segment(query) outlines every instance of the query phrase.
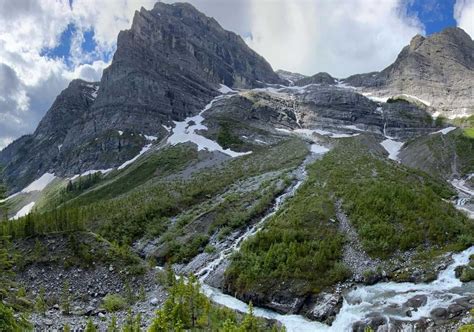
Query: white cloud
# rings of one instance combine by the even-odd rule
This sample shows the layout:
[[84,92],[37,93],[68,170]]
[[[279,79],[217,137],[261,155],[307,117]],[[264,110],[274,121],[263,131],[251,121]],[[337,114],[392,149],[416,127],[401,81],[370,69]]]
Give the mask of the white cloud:
[[[273,66],[310,75],[320,71],[325,71],[337,77],[344,77],[352,74],[380,70],[392,62],[401,50],[415,34],[424,32],[422,26],[418,20],[405,14],[401,9],[401,2],[396,0],[364,0],[336,1],[316,0],[312,1],[302,0],[266,2],[255,0],[251,2],[252,24],[251,29],[252,37],[246,39],[249,45],[269,60]],[[261,13],[265,13],[264,19]]]
[[107,52],[114,48],[119,31],[130,28],[135,10],[139,10],[142,6],[150,10],[157,1],[155,0],[110,0],[102,1],[98,4],[97,0],[73,0],[73,15],[76,24],[83,29],[88,29],[93,28],[95,34],[94,38],[98,45],[100,51]]
[[3,137],[5,138],[0,138],[0,151],[13,141],[14,140],[10,137]]
[[458,27],[462,28],[464,30],[470,35],[473,40],[474,38],[474,0],[457,0],[454,7],[454,18],[456,19]]
[[[77,12],[69,4],[69,0],[58,1],[54,0],[19,0],[17,1],[0,1],[0,148],[12,139],[33,131],[40,120],[61,90],[65,88],[71,79],[80,78],[90,81],[100,80],[104,68],[109,65],[101,57],[103,52],[110,53],[113,49],[117,33],[122,26],[113,23],[109,29],[115,36],[108,41],[100,40],[97,50],[88,54],[81,49],[84,39],[83,32],[95,27],[94,16],[98,22],[97,16],[106,16],[97,5],[89,1],[76,0]],[[58,58],[50,58],[44,55],[44,50],[57,47],[62,34],[72,23],[77,29],[71,38],[70,59]],[[97,23],[98,34],[99,38],[106,25]],[[112,7],[119,2],[109,0],[106,7]],[[112,11],[113,17],[119,17]],[[87,13],[83,8],[89,8]]]

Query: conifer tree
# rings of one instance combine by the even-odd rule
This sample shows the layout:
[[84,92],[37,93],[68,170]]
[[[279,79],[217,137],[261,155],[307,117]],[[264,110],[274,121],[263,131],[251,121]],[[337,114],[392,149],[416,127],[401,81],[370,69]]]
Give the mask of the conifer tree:
[[46,312],[47,308],[47,305],[45,297],[45,291],[44,287],[41,287],[37,296],[35,306],[36,310],[44,316]]
[[107,328],[107,332],[119,332],[119,329],[117,325],[117,319],[115,315],[113,315],[109,324]]
[[61,306],[64,314],[68,315],[70,312],[70,301],[69,286],[69,282],[66,280],[63,285],[61,297]]
[[87,322],[86,327],[84,332],[97,332],[97,329],[91,318],[89,318]]

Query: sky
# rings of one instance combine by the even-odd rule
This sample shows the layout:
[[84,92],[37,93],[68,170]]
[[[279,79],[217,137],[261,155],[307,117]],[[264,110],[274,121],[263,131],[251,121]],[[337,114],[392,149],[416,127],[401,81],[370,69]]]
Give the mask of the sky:
[[[225,28],[240,34],[248,45],[267,59],[274,69],[283,69],[310,75],[323,71],[341,79],[352,74],[381,70],[393,62],[400,51],[416,34],[429,35],[449,26],[460,26],[474,39],[474,0],[188,0],[205,14],[215,18]],[[99,81],[103,71],[111,62],[115,50],[118,31],[130,28],[134,12],[142,7],[150,10],[157,0],[0,0],[0,149],[22,135],[32,133],[58,94],[76,77],[91,81]]]

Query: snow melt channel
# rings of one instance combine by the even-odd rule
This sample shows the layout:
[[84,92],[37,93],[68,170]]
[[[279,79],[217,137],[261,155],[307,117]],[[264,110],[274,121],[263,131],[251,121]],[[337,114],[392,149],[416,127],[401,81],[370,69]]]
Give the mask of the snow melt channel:
[[205,107],[198,115],[186,118],[185,120],[180,122],[174,121],[175,126],[172,130],[172,134],[168,138],[167,142],[172,145],[176,145],[180,143],[191,142],[198,146],[198,151],[205,149],[209,151],[219,151],[232,157],[236,157],[246,155],[252,153],[251,151],[245,152],[236,152],[229,149],[225,149],[216,142],[196,133],[199,130],[207,130],[208,128],[201,123],[204,121],[203,113],[211,108],[216,101],[226,98],[226,95],[220,95],[215,98],[208,104]]

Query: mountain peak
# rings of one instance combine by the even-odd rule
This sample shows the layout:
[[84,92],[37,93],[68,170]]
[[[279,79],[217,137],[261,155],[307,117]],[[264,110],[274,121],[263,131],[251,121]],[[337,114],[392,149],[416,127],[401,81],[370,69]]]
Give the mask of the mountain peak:
[[409,44],[399,54],[395,62],[379,73],[353,75],[344,81],[350,85],[363,87],[378,95],[391,96],[402,94],[408,94],[424,100],[444,116],[451,118],[462,116],[468,116],[474,113],[474,105],[472,99],[472,78],[474,74],[474,43],[470,36],[463,30],[459,28],[452,27],[426,37],[419,35],[414,36]]
[[426,38],[419,34],[416,34],[411,40],[409,46],[411,50],[415,50],[423,43],[425,39]]

